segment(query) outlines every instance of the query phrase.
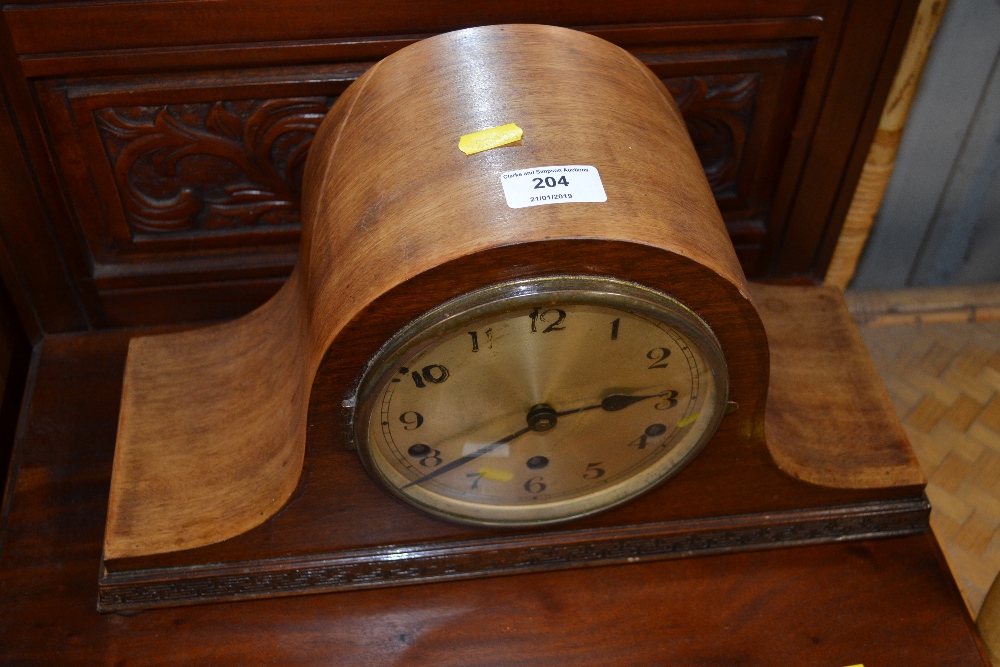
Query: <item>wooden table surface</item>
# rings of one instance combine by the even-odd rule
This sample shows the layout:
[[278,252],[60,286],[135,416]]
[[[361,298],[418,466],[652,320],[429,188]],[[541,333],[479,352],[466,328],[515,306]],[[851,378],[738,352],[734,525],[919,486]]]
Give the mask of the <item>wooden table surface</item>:
[[335,594],[157,610],[129,617],[96,613],[97,580],[128,331],[108,333],[49,337],[36,349],[4,503],[0,550],[0,659],[6,664],[320,664],[547,665],[551,664],[700,665],[944,666],[989,664],[957,590],[930,535],[846,543]]

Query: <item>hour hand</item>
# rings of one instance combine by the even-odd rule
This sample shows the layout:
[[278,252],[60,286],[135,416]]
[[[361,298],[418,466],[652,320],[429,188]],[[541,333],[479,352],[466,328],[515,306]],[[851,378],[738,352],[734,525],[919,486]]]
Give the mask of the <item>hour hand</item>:
[[640,395],[612,394],[604,398],[601,402],[600,407],[605,411],[612,412],[621,410],[641,401],[651,398],[660,397],[672,394],[676,395],[676,391],[670,390],[654,394]]
[[671,397],[675,397],[677,392],[673,390],[667,390],[662,392],[642,395],[616,394],[618,393],[607,395],[600,403],[579,408],[558,412],[557,416],[563,416],[600,408],[601,409],[608,412],[613,412],[621,410],[646,399],[672,395]]

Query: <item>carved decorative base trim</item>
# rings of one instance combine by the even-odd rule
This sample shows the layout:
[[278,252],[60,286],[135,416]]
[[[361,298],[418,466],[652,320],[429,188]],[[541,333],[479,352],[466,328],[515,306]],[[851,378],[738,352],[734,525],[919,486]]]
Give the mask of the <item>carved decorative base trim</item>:
[[97,609],[103,612],[128,612],[154,608],[392,586],[586,566],[616,564],[681,557],[917,534],[928,530],[930,504],[923,498],[829,508],[642,525],[625,528],[541,533],[537,535],[371,548],[282,559],[110,573],[102,568]]

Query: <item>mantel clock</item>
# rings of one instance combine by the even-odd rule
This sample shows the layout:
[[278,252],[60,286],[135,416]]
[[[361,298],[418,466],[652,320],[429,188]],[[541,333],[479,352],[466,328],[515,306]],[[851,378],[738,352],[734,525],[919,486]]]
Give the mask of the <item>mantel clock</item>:
[[679,110],[659,79],[627,52],[587,34],[545,26],[494,26],[450,33],[418,42],[376,64],[341,96],[316,134],[305,172],[301,247],[297,268],[277,296],[249,315],[221,325],[132,339],[125,375],[100,581],[99,609],[108,611],[393,585],[921,532],[928,527],[922,477],[870,363],[843,365],[841,358],[865,359],[862,343],[835,291],[747,284]]

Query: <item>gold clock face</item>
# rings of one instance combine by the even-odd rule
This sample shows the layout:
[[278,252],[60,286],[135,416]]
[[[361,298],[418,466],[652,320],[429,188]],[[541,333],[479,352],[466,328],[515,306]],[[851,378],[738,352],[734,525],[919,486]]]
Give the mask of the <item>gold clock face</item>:
[[617,505],[657,485],[685,465],[715,432],[727,401],[728,378],[722,350],[708,325],[688,308],[663,293],[632,283],[594,276],[556,276],[505,283],[467,294],[432,310],[397,334],[370,363],[360,384],[351,429],[365,468],[391,493],[431,513],[459,522],[490,525],[537,525],[571,519]]

